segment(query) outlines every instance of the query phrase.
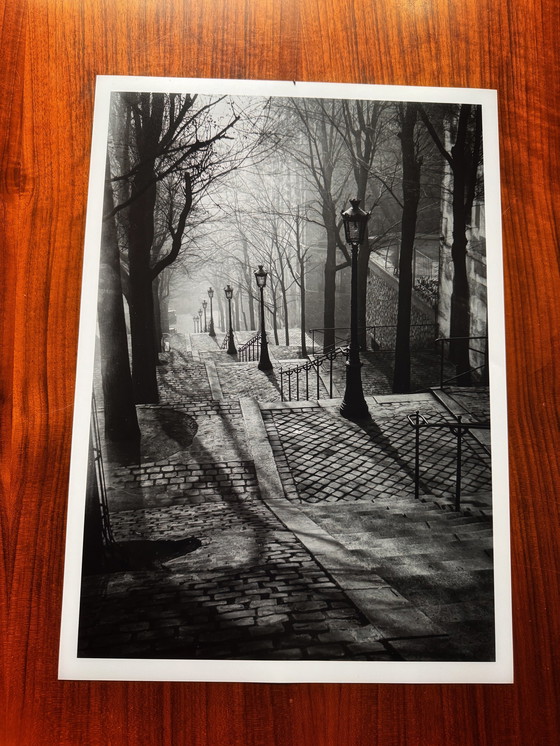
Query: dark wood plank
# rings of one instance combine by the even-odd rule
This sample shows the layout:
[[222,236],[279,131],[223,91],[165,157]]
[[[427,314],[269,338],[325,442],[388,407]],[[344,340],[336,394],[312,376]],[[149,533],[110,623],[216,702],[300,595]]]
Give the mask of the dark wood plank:
[[[2,616],[5,744],[240,744],[269,746],[291,744],[554,744],[560,729],[558,713],[558,580],[558,339],[560,323],[557,209],[560,171],[558,57],[559,4],[527,0],[378,0],[361,4],[353,0],[81,0],[5,0],[2,11],[0,140],[2,211],[2,422],[1,426]],[[499,90],[510,422],[512,537],[516,661],[516,683],[511,686],[260,685],[58,682],[56,677],[70,438],[94,77],[96,73],[310,80],[427,85],[491,87]]]

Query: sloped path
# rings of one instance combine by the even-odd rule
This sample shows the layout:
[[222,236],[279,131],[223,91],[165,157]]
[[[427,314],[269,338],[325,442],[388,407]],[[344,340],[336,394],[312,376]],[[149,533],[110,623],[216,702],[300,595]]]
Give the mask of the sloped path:
[[[430,502],[416,504],[410,495],[410,433],[404,415],[418,406],[418,400],[377,399],[371,403],[373,423],[362,429],[336,415],[337,402],[307,403],[295,407],[279,403],[275,383],[252,364],[235,364],[216,357],[216,341],[193,334],[160,367],[161,404],[144,409],[157,424],[145,430],[155,454],[137,466],[111,468],[109,496],[113,528],[125,560],[114,572],[85,578],[81,621],[80,654],[90,656],[208,658],[390,660],[477,660],[491,658],[491,525],[483,510],[466,518],[443,509],[443,486]],[[477,495],[485,476],[473,470],[473,495]],[[422,410],[437,413],[437,405],[423,398]],[[441,452],[434,450],[427,460],[441,465]],[[436,493],[437,478],[429,486]]]

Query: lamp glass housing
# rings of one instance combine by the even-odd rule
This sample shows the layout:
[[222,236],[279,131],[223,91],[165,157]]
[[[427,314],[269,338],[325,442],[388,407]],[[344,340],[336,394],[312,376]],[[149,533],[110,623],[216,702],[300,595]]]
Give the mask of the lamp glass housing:
[[342,213],[345,232],[346,242],[353,245],[361,244],[364,239],[367,225],[371,213],[364,212],[359,206],[360,202],[359,198],[350,200],[352,207]]
[[224,288],[225,295],[228,300],[231,300],[233,296],[233,288],[228,284],[226,288]]
[[210,299],[212,299],[214,294],[214,292],[213,288],[210,287],[207,292]]
[[262,288],[266,287],[267,272],[263,269],[263,265],[259,265],[258,271],[254,272],[258,288]]
[[206,300],[204,300],[203,299],[202,304],[203,309],[206,309],[207,305],[208,305]]

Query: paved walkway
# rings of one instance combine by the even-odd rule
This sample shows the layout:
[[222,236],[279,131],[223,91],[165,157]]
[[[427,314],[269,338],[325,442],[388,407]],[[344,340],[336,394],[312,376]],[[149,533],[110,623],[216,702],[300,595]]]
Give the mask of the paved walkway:
[[413,434],[405,415],[420,409],[427,417],[446,418],[446,407],[429,395],[369,398],[372,421],[362,427],[339,418],[337,401],[281,403],[275,374],[260,373],[254,363],[233,363],[208,335],[190,335],[176,345],[159,368],[160,405],[139,407],[143,435],[141,464],[131,467],[106,465],[112,527],[117,541],[114,572],[84,578],[79,654],[87,656],[206,658],[396,660],[489,660],[493,654],[491,529],[489,469],[475,442],[463,465],[465,492],[462,514],[449,510],[454,442],[452,435],[423,444],[422,500],[414,501],[412,468]]

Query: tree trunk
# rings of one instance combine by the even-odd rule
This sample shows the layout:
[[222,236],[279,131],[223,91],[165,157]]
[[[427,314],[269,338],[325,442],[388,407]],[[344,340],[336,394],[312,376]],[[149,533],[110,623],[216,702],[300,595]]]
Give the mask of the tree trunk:
[[368,346],[367,341],[367,286],[369,262],[371,251],[369,241],[366,235],[364,242],[361,246],[358,256],[357,297],[358,313],[358,338],[360,349],[366,350]]
[[302,256],[300,259],[300,281],[299,285],[300,289],[300,311],[301,355],[303,357],[307,357],[306,336],[306,299],[305,276],[305,260]]
[[150,187],[144,188],[146,183],[150,183],[154,177],[149,168],[142,168],[135,180],[135,189],[140,195],[130,204],[129,219],[130,224],[129,237],[129,301],[132,344],[132,374],[136,403],[158,403],[158,397],[156,371],[157,355],[155,344],[154,314],[150,260],[153,237],[153,220],[156,197],[156,188],[155,183]]
[[152,301],[154,312],[154,342],[157,358],[157,362],[159,365],[159,355],[162,351],[161,343],[162,335],[162,331],[161,314],[159,300],[159,276],[152,281]]
[[285,345],[288,346],[290,345],[289,329],[289,317],[288,304],[287,293],[285,288],[282,284],[281,288],[282,294],[283,311],[284,319],[284,329]]
[[401,143],[403,163],[403,207],[401,227],[401,244],[399,264],[398,308],[393,385],[393,393],[408,393],[410,389],[410,334],[412,283],[412,268],[418,204],[420,193],[420,164],[415,153],[414,134],[417,117],[417,107],[413,104],[406,104],[401,133]]
[[234,328],[237,332],[241,330],[240,326],[239,303],[239,298],[240,294],[239,292],[234,295]]
[[323,322],[324,326],[323,347],[323,352],[327,352],[335,347],[335,333],[334,329],[336,316],[335,305],[336,281],[336,239],[332,230],[327,229],[327,256],[324,271],[324,303]]
[[469,386],[471,382],[469,351],[470,319],[470,295],[467,268],[466,208],[465,203],[467,181],[469,166],[466,150],[467,122],[470,112],[470,105],[462,105],[460,111],[457,138],[451,152],[453,164],[453,194],[452,201],[453,223],[453,241],[451,251],[454,270],[452,288],[450,324],[450,337],[460,337],[450,343],[450,358],[456,365],[457,385]]
[[220,329],[223,332],[227,331],[226,330],[225,318],[224,311],[224,306],[221,293],[217,292],[215,296],[217,300],[218,310]]
[[[113,216],[102,225],[98,310],[101,368],[104,408],[104,430],[107,440],[114,443],[127,443],[135,457],[138,455],[140,436],[136,410],[134,402],[128,350],[128,343],[122,293],[120,261],[115,222]],[[112,209],[113,197],[111,185],[107,177],[105,185],[105,207],[108,212]]]

